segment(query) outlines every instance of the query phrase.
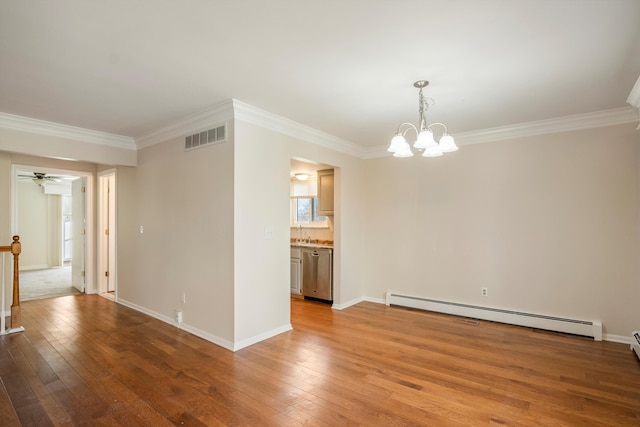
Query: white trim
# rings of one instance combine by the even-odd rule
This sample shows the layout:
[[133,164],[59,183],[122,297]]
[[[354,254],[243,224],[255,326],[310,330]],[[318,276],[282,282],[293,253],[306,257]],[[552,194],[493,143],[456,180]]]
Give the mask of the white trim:
[[51,122],[10,114],[0,112],[0,128],[22,131],[42,135],[58,137],[84,142],[132,150],[136,150],[135,140],[131,137],[119,135],[82,128]]
[[363,297],[359,297],[359,298],[354,299],[341,304],[333,303],[331,307],[333,309],[338,310],[342,310],[367,300]]
[[617,335],[609,334],[603,334],[603,340],[613,342],[625,344],[630,345],[631,343],[631,337]]
[[[233,352],[233,344],[229,341],[203,331],[182,322],[180,325],[180,329],[184,330],[190,333],[206,340]],[[121,298],[115,302],[154,318],[168,324],[178,327],[178,325],[173,318],[156,312]]]
[[233,347],[232,351],[236,351],[254,344],[265,340],[285,332],[289,331],[293,329],[291,323],[271,330],[249,338],[235,343]]
[[635,83],[626,101],[628,103],[636,108],[640,108],[640,76]]
[[185,117],[166,126],[135,139],[138,149],[144,148],[176,138],[191,135],[195,133],[225,124],[227,124],[226,134],[225,136],[227,140],[229,131],[227,122],[233,120],[233,100],[226,100],[202,111]]
[[30,271],[46,269],[52,268],[47,264],[34,264],[36,265],[31,265],[25,266],[21,265],[20,267],[20,271]]
[[233,99],[234,115],[235,119],[281,133],[287,135],[336,151],[360,158],[364,158],[367,152],[367,150],[351,142],[337,137],[275,114],[270,113],[237,100]]
[[0,335],[5,335],[20,332],[24,332],[25,330],[26,329],[22,326],[21,326],[17,328],[11,328],[7,329],[4,331],[0,331]]
[[[468,145],[547,134],[596,128],[638,122],[638,112],[632,107],[621,107],[619,108],[563,117],[492,128],[454,134],[457,145]],[[366,159],[384,157],[391,155],[386,150],[388,146],[372,148],[367,154]]]
[[234,343],[189,325],[183,322],[179,324],[172,318],[156,312],[126,300],[120,298],[115,302],[159,320],[183,330],[233,352],[293,329],[291,324],[285,325],[247,339]]

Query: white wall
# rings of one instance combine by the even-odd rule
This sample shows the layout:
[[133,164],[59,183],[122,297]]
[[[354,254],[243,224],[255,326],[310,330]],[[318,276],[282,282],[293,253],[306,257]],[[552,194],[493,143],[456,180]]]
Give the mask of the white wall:
[[[430,298],[588,320],[597,319],[603,322],[605,333],[627,337],[640,323],[637,306],[639,291],[637,264],[638,256],[638,135],[633,124],[614,127],[525,138],[516,140],[464,146],[458,151],[433,160],[417,157],[407,159],[385,158],[367,161],[366,295],[381,299],[388,290]],[[481,297],[479,289],[489,287],[489,297]]]

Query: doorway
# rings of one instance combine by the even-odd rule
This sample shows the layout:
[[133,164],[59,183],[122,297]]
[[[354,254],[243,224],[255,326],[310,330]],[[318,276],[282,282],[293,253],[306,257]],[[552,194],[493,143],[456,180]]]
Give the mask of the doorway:
[[91,284],[90,275],[93,266],[87,264],[85,260],[90,259],[90,248],[89,243],[92,239],[90,209],[89,211],[91,193],[90,189],[91,175],[87,172],[57,169],[30,165],[12,165],[11,219],[12,233],[20,236],[23,249],[20,258],[20,275],[21,301],[70,295],[86,292]]

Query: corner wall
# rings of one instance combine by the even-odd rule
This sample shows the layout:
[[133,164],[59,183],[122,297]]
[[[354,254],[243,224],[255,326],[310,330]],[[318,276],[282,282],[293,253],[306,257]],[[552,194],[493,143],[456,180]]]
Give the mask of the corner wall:
[[173,322],[175,309],[183,311],[183,328],[229,349],[233,342],[233,246],[233,171],[234,145],[231,135],[229,141],[185,152],[183,138],[177,138],[139,150],[137,168],[119,167],[117,171],[117,218],[118,301],[169,322]]
[[[235,246],[235,334],[237,346],[242,347],[288,329],[290,325],[290,213],[289,205],[290,163],[292,158],[304,159],[335,166],[335,193],[334,306],[361,299],[365,290],[362,284],[364,213],[363,160],[272,130],[236,119],[235,125]],[[265,239],[265,231],[268,227],[274,231],[274,239]]]

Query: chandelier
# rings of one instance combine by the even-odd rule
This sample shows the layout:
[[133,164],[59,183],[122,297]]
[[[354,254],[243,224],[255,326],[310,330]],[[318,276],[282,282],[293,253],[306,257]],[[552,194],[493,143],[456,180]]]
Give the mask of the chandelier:
[[[411,129],[415,130],[416,138],[413,147],[419,151],[423,151],[422,157],[437,157],[446,152],[451,152],[459,150],[453,138],[449,133],[446,126],[442,123],[434,123],[427,125],[425,114],[430,105],[435,104],[432,99],[424,97],[422,89],[430,83],[425,80],[420,80],[414,83],[414,87],[419,88],[419,123],[418,128],[411,123],[403,123],[398,126],[396,135],[392,138],[391,143],[387,151],[392,152],[394,157],[410,157],[414,155],[408,142],[405,137],[406,133]],[[444,129],[444,132],[438,141],[435,140],[432,127],[441,125]]]

